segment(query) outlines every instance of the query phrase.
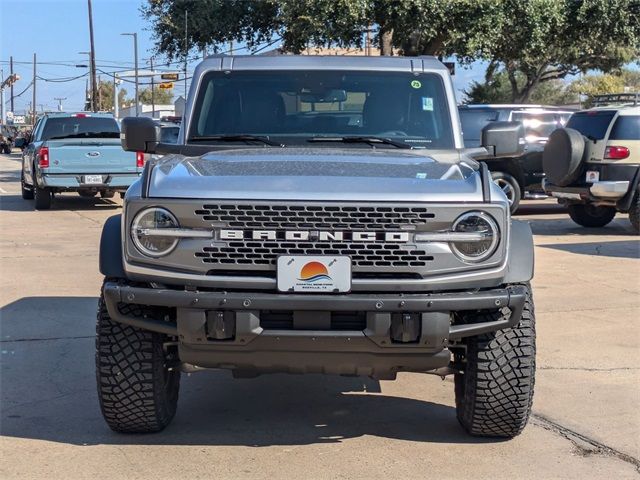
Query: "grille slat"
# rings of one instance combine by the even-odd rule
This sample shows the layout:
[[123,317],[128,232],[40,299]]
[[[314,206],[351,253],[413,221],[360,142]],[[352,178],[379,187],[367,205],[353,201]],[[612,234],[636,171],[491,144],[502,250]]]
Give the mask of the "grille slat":
[[[435,218],[435,214],[424,207],[410,207],[331,205],[272,205],[266,204],[246,205],[206,204],[195,210],[195,215],[205,222],[217,222],[223,228],[250,230],[300,230],[390,232],[413,230]],[[303,241],[287,240],[263,240],[247,239],[243,241],[231,241],[218,248],[205,247],[194,255],[209,266],[223,265],[227,268],[234,263],[245,265],[252,264],[263,267],[267,265],[276,266],[277,256],[306,254],[325,255],[347,255],[352,257],[354,271],[361,267],[396,267],[406,270],[413,267],[425,267],[434,259],[428,253],[413,246],[387,242],[380,240],[364,243],[342,240],[319,242],[312,239]]]

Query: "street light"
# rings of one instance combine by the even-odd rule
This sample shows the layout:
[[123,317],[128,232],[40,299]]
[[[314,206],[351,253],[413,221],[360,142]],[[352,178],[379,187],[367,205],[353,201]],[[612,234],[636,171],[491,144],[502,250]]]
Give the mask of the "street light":
[[137,37],[137,33],[121,33],[121,35],[129,36],[133,36],[134,46],[135,82],[135,106],[136,116],[139,116],[139,107],[138,84],[138,60]]

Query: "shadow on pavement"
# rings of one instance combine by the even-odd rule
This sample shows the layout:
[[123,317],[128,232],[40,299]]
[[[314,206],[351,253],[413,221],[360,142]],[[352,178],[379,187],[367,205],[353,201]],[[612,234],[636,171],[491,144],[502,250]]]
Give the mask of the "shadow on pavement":
[[561,214],[567,214],[567,210],[565,206],[555,203],[549,203],[547,200],[543,203],[528,203],[524,199],[514,214],[514,217],[534,215]]
[[551,236],[569,236],[578,237],[601,236],[614,236],[633,237],[634,233],[631,225],[628,219],[625,215],[620,214],[611,223],[604,227],[598,228],[588,228],[580,226],[573,222],[569,217],[563,218],[514,218],[518,220],[527,221],[530,225],[534,235]]
[[576,254],[580,254],[594,256],[602,256],[620,258],[632,258],[636,259],[640,258],[640,240],[630,240],[628,241],[594,242],[571,244],[547,244],[539,245],[540,248],[547,248],[564,251]]
[[[55,196],[50,210],[91,211],[89,210],[115,210],[121,208],[121,205],[114,200],[107,199],[103,199],[98,196],[91,198],[84,198],[74,194],[55,195]],[[35,211],[33,200],[23,200],[20,194],[16,195],[4,195],[0,197],[0,211],[22,212]]]
[[148,435],[124,435],[111,432],[101,418],[95,386],[93,325],[96,298],[69,297],[65,298],[27,297],[0,310],[2,322],[2,394],[0,433],[5,436],[83,445],[113,444],[162,445],[241,445],[245,446],[296,445],[339,442],[343,439],[369,435],[422,442],[473,443],[495,441],[470,437],[458,425],[453,407],[421,400],[381,395],[379,381],[364,378],[311,375],[303,376],[271,375],[245,380],[233,380],[229,372],[211,371],[183,376],[178,412],[173,422],[164,432]]

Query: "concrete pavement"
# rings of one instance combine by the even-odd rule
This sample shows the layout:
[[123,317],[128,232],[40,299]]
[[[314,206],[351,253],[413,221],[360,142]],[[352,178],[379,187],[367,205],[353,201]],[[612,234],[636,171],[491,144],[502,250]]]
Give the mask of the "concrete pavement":
[[119,202],[60,195],[51,211],[35,212],[31,201],[21,200],[19,189],[19,155],[0,155],[0,316],[1,365],[0,478],[98,479],[141,478],[493,478],[639,478],[640,461],[640,242],[632,235],[627,218],[621,215],[607,229],[591,230],[575,226],[551,200],[526,205],[519,217],[532,223],[536,246],[536,275],[533,285],[537,311],[538,367],[533,419],[522,435],[508,442],[466,436],[455,420],[453,381],[427,375],[404,373],[395,382],[320,376],[266,376],[250,380],[233,380],[228,372],[206,372],[183,377],[178,414],[166,432],[151,435],[121,435],[111,432],[101,419],[95,388],[93,341],[96,303],[101,281],[97,268],[99,234],[105,218],[120,212]]

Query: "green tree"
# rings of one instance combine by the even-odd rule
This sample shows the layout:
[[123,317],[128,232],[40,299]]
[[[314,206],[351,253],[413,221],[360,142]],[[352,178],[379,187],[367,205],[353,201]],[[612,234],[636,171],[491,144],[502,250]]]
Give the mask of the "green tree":
[[[114,111],[114,88],[113,81],[108,81],[100,80],[98,83],[97,95],[98,99],[98,110],[103,111]],[[128,102],[127,97],[127,91],[123,88],[119,88],[118,92],[119,104],[119,108],[126,106]]]
[[471,58],[477,50],[488,47],[487,40],[498,33],[499,23],[495,18],[503,13],[499,0],[219,0],[148,0],[142,10],[154,31],[157,50],[171,58],[185,56],[185,12],[188,12],[187,28],[188,44],[200,49],[207,47],[218,51],[226,49],[228,42],[243,42],[252,51],[265,42],[281,40],[283,49],[297,54],[309,46],[363,46],[365,30],[373,29],[373,44],[379,46],[383,55],[392,55],[394,48],[407,55],[429,54],[436,55],[456,54]]
[[[480,56],[490,60],[486,80],[490,81],[494,73],[502,69],[506,71],[511,91],[511,101],[526,102],[539,84],[590,70],[613,71],[630,61],[636,61],[640,55],[640,3],[636,0],[505,0],[501,3],[504,13],[497,18],[501,23],[498,35],[480,46]],[[524,81],[520,82],[517,75],[522,75]]]
[[596,95],[605,94],[620,93],[625,91],[625,89],[634,92],[640,91],[640,72],[626,69],[614,74],[610,74],[588,75],[574,81],[568,86],[567,90],[575,95],[586,95],[588,98],[584,105],[588,108],[591,104],[590,98]]
[[[156,86],[153,89],[153,100],[156,105],[166,105],[171,104],[173,99],[173,95],[172,90],[168,89],[161,89]],[[152,104],[152,92],[151,87],[150,87],[139,90],[139,101],[143,104],[149,105]]]

